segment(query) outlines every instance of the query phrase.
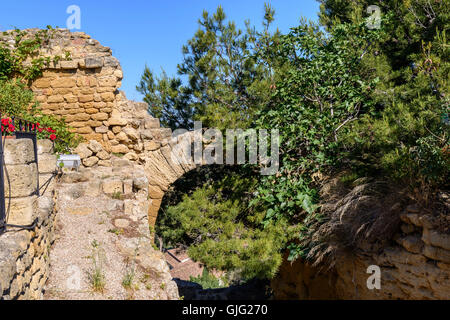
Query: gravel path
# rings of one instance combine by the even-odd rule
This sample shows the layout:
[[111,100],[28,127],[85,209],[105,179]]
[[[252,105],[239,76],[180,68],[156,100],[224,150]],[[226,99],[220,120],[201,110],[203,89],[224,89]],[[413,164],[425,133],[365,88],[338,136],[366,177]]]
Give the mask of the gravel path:
[[[143,228],[138,224],[147,223],[143,230],[148,230],[148,223],[146,218],[141,221],[134,217],[129,217],[124,214],[124,201],[112,199],[101,192],[102,178],[91,176],[88,181],[72,183],[60,183],[57,187],[56,242],[50,252],[50,274],[44,297],[47,300],[111,300],[143,299],[147,300],[160,299],[178,299],[178,291],[168,272],[167,264],[151,246],[148,236],[144,237],[135,231]],[[85,171],[84,176],[88,177],[92,174]]]

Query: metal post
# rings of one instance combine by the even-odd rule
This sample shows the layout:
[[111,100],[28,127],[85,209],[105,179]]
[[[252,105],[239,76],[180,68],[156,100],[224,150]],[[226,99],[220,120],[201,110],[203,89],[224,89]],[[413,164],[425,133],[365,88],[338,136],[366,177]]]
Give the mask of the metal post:
[[[3,138],[7,139],[5,138],[7,137],[3,137],[3,133],[1,133],[2,140],[0,142],[0,235],[4,233],[6,230],[6,210],[5,201],[4,180],[4,170],[3,166],[4,160],[3,139]],[[0,122],[1,120],[1,113],[0,115]]]

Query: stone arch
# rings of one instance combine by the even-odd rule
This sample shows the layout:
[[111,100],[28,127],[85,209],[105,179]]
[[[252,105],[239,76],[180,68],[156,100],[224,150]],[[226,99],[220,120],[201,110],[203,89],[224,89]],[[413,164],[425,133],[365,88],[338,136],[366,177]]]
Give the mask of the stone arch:
[[192,150],[192,146],[194,137],[194,132],[189,132],[169,139],[162,142],[160,148],[151,152],[147,153],[145,160],[144,168],[148,175],[149,185],[149,197],[150,199],[148,217],[150,226],[155,226],[158,215],[164,195],[172,184],[187,173],[206,164],[203,162],[200,164],[196,164],[191,154],[185,153],[180,153],[180,147],[184,150]]

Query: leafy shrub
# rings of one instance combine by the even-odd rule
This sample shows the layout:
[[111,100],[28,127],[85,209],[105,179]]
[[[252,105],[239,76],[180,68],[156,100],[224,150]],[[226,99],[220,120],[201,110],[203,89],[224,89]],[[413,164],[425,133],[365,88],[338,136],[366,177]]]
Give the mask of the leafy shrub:
[[[53,35],[54,30],[50,26],[45,30],[41,30],[32,35],[29,34],[25,31],[15,30],[10,33],[3,33],[3,35],[13,36],[15,42],[13,48],[0,39],[0,111],[3,118],[18,117],[34,123],[37,133],[38,139],[51,139],[55,144],[55,151],[59,153],[66,153],[70,151],[70,148],[76,147],[82,139],[78,135],[71,133],[63,119],[59,119],[50,115],[46,115],[42,113],[32,91],[27,86],[28,83],[42,75],[42,70],[53,62],[56,62],[62,58],[58,56],[51,58],[42,56],[39,51],[49,40]],[[70,59],[70,55],[66,53],[66,59]],[[13,130],[9,130],[11,135]]]
[[204,268],[202,273],[200,276],[196,277],[191,276],[189,281],[199,284],[204,290],[209,289],[215,289],[224,287],[221,285],[220,280],[210,273],[207,268]]
[[181,201],[174,205],[163,207],[159,215],[157,225],[157,233],[169,245],[176,245],[181,244],[189,246],[188,252],[190,257],[205,264],[207,268],[228,271],[238,271],[242,279],[261,278],[269,278],[275,275],[282,260],[280,251],[289,236],[286,230],[290,230],[287,226],[281,224],[264,228],[261,223],[265,215],[264,211],[252,209],[248,206],[251,193],[257,180],[251,176],[243,176],[241,171],[234,174],[230,172],[221,180],[210,182],[183,197]]

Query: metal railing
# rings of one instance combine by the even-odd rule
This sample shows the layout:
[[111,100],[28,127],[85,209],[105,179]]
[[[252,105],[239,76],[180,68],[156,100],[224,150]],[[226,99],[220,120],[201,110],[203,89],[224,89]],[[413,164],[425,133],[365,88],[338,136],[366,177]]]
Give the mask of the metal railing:
[[[31,122],[17,117],[12,117],[4,116],[0,113],[1,124],[2,130],[1,135],[2,139],[0,142],[0,235],[4,233],[9,225],[7,223],[8,216],[10,208],[11,196],[11,182],[10,184],[7,168],[4,159],[4,152],[6,140],[9,135],[15,136],[15,139],[30,139],[33,141],[34,151],[34,162],[36,163],[37,173],[37,185],[34,194],[39,196],[39,174],[38,163],[37,140],[37,126]],[[9,192],[8,200],[9,199],[8,207],[6,207],[5,184],[5,175],[8,180]],[[32,226],[13,226],[11,227],[28,228]],[[7,121],[9,125],[5,125]]]

